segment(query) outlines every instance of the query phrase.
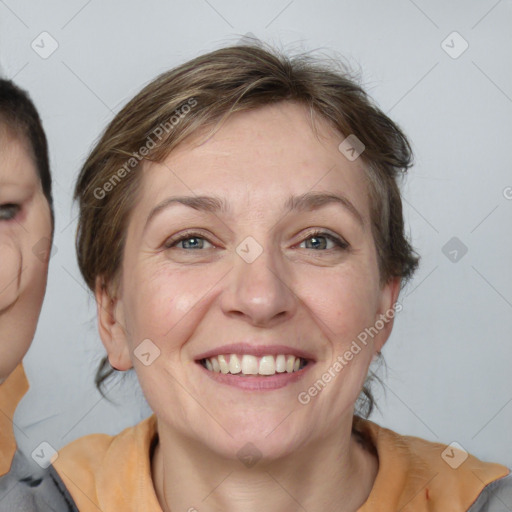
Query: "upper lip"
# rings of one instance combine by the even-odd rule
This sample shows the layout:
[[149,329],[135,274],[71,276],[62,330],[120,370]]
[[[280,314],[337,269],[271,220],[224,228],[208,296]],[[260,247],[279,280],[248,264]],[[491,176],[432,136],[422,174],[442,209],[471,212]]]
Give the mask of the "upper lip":
[[227,344],[216,347],[197,355],[195,358],[197,361],[220,355],[234,354],[241,355],[246,354],[261,357],[267,355],[280,355],[278,354],[291,355],[312,361],[314,361],[314,357],[310,353],[298,348],[280,344],[264,345],[257,345],[245,342],[239,342],[241,343]]

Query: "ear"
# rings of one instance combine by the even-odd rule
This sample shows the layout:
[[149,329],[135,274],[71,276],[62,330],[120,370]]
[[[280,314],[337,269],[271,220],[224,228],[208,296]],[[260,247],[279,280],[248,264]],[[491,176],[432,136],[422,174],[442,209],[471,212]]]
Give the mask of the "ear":
[[401,278],[399,277],[391,277],[388,281],[382,288],[378,311],[375,319],[376,327],[380,327],[383,323],[384,325],[374,339],[374,348],[375,352],[380,352],[392,331],[395,316],[401,309],[401,304],[396,304],[400,290]]
[[124,318],[121,301],[110,294],[109,290],[102,277],[97,277],[95,285],[95,296],[97,307],[98,327],[100,336],[107,352],[109,361],[112,367],[118,370],[124,371],[129,369],[133,366],[131,361],[129,346],[124,325]]

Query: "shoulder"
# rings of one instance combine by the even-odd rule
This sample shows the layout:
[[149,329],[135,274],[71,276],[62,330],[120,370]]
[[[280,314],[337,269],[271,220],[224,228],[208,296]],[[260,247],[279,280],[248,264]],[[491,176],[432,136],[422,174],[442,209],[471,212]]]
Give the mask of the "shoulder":
[[57,458],[53,464],[56,474],[62,481],[80,510],[93,510],[100,508],[107,496],[117,494],[116,488],[122,489],[127,477],[143,464],[149,468],[149,447],[156,433],[156,418],[152,416],[132,427],[127,428],[117,435],[97,434],[85,436],[72,442],[60,450]]
[[78,439],[70,443],[58,451],[58,456],[53,464],[58,473],[62,475],[68,472],[75,474],[81,469],[86,473],[95,473],[103,467],[106,459],[111,458],[113,454],[118,455],[124,452],[126,455],[131,449],[135,449],[140,445],[146,445],[146,439],[154,435],[156,428],[156,421],[153,415],[134,426],[125,429],[117,435],[99,434],[88,435]]
[[70,443],[58,451],[58,455],[53,463],[53,467],[60,473],[65,473],[72,470],[75,474],[81,470],[87,472],[96,470],[101,466],[103,457],[108,451],[111,445],[115,440],[115,436],[104,434],[92,434],[80,438]]
[[104,460],[117,437],[104,434],[94,434],[85,436],[74,441],[58,451],[58,457],[54,460],[52,468],[59,479],[74,497],[83,493],[93,502],[97,502],[96,478],[101,469],[104,465]]
[[28,382],[22,364],[19,365],[0,386],[0,411],[3,411],[0,415],[0,476],[8,472],[16,449],[16,443],[12,425],[12,420],[16,407],[21,399],[28,389]]
[[[455,442],[448,445],[412,436],[402,435],[367,420],[358,420],[356,426],[375,447],[379,461],[379,471],[370,496],[374,502],[392,500],[397,509],[412,510],[454,510],[454,505],[459,510],[467,511],[475,504],[486,487],[509,475],[511,471],[504,465],[483,461],[467,452]],[[394,489],[392,494],[388,489]]]
[[18,450],[13,457],[10,471],[0,479],[0,512],[22,511],[27,512],[47,512],[51,511],[74,512],[81,510],[97,510],[97,480],[99,474],[107,474],[107,481],[123,464],[123,458],[118,455],[132,444],[131,440],[140,430],[144,430],[143,425],[139,424],[124,431],[117,435],[95,434],[82,437],[72,442],[59,451],[51,466],[43,470]]
[[478,498],[468,511],[469,512],[499,512],[507,510],[512,510],[512,473],[507,476],[497,480],[487,485],[479,496]]

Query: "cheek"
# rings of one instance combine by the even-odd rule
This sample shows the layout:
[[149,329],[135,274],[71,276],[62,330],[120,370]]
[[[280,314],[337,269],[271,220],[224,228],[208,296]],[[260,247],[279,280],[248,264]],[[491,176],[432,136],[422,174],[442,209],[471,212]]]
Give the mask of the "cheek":
[[4,309],[19,297],[29,307],[37,307],[39,302],[41,302],[45,292],[49,257],[51,246],[51,223],[49,211],[39,209],[27,213],[23,223],[6,226],[0,226],[0,310]]
[[126,297],[124,301],[127,306],[125,314],[127,329],[134,344],[140,339],[148,338],[161,348],[169,349],[176,348],[177,343],[172,342],[178,339],[181,328],[184,324],[182,321],[201,299],[204,294],[200,279],[192,273],[185,274],[180,271],[156,267],[140,265],[131,275],[129,282],[125,284]]
[[22,266],[22,255],[19,247],[7,240],[2,240],[0,243],[0,259],[1,263],[0,268],[0,312],[8,307],[15,301],[19,294],[21,272]]
[[44,294],[46,283],[48,268],[52,247],[52,230],[50,210],[45,198],[41,194],[34,203],[26,219],[26,228],[29,234],[27,238],[23,240],[23,263],[24,269],[22,280],[24,288],[31,289],[34,295],[40,297]]
[[347,343],[362,330],[374,321],[377,309],[378,290],[373,278],[363,265],[351,265],[341,269],[326,271],[326,269],[319,269],[316,275],[308,272],[307,281],[305,275],[300,278],[303,295],[308,306],[323,325],[329,338],[338,345]]
[[[319,407],[316,411],[320,422],[335,428],[340,414],[355,403],[366,378],[373,352],[371,338],[366,338],[364,343],[360,341],[361,334],[374,323],[377,310],[377,296],[374,284],[362,268],[348,267],[343,270],[324,274],[322,286],[308,287],[307,304],[314,314],[318,328],[322,330],[330,346],[325,358],[320,361],[318,372],[307,381],[302,389],[302,399],[307,398]],[[319,379],[325,384],[325,388],[317,384]]]

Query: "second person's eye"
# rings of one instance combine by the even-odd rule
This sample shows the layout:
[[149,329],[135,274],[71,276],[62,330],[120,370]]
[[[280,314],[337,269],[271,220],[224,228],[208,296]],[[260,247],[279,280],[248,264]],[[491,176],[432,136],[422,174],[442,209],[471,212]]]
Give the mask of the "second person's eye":
[[6,221],[14,219],[19,212],[21,208],[21,206],[17,204],[9,203],[5,203],[7,204],[1,204],[0,207],[0,221]]

